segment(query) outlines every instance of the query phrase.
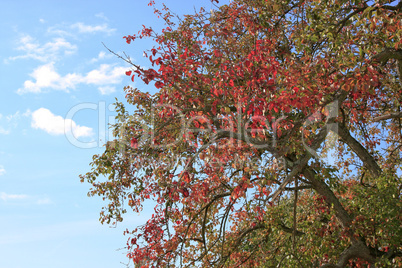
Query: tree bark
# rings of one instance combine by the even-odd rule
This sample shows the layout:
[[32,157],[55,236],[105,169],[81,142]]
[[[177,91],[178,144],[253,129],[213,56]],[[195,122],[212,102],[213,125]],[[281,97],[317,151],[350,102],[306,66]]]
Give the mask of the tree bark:
[[346,128],[345,126],[340,125],[338,129],[338,134],[347,145],[352,149],[365,165],[374,176],[377,177],[381,175],[382,171],[381,169],[373,157],[355,138],[351,136],[350,132]]

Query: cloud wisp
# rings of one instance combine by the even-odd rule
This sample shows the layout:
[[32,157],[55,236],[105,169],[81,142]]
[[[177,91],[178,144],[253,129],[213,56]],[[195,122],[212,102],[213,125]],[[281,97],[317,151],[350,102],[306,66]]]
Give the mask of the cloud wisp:
[[6,174],[6,170],[5,170],[4,166],[0,165],[0,176],[2,176]]
[[[42,44],[29,34],[25,34],[21,35],[16,44],[16,50],[21,52],[21,54],[16,56],[12,56],[5,59],[5,63],[21,59],[32,59],[44,62],[52,62],[57,60],[62,56],[70,55],[76,53],[78,49],[77,45],[71,43],[64,37],[70,37],[77,38],[76,33],[81,34],[96,34],[101,33],[110,35],[117,30],[113,28],[110,28],[107,23],[96,25],[88,25],[82,22],[78,22],[67,26],[57,26],[49,27],[47,31],[49,34],[56,35],[52,40]],[[45,23],[46,20],[40,19],[40,23]]]
[[[17,127],[20,121],[23,117],[29,117],[30,115],[30,110],[28,109],[27,108],[26,112],[22,113],[19,111],[15,112],[14,114],[10,114],[6,116],[2,116],[4,115],[0,114],[0,134],[7,135],[11,133],[11,130]],[[3,126],[5,125],[6,127]]]
[[7,202],[22,202],[31,204],[42,205],[48,205],[53,204],[53,201],[49,198],[47,197],[33,196],[25,194],[11,194],[4,192],[0,192],[0,201]]
[[61,116],[55,115],[49,110],[45,108],[40,108],[32,113],[32,119],[31,126],[35,129],[40,129],[52,135],[64,135],[70,132],[73,136],[77,138],[84,137],[91,137],[94,133],[92,128],[84,126],[77,125],[72,119],[65,119]]
[[1,126],[0,127],[0,134],[5,135],[6,135],[10,134],[10,130],[6,129]]
[[113,28],[109,28],[108,24],[105,23],[100,25],[88,25],[81,22],[79,22],[72,25],[71,26],[72,29],[74,29],[78,30],[79,33],[87,33],[91,34],[98,33],[105,33],[109,35],[116,31],[117,30]]
[[60,37],[54,38],[50,41],[44,44],[40,44],[39,42],[29,35],[23,35],[18,41],[18,45],[16,49],[22,52],[22,54],[17,56],[13,56],[6,59],[6,62],[21,59],[32,59],[37,60],[43,62],[55,61],[62,56],[74,54],[78,50],[77,46],[70,43],[64,38]]
[[[68,92],[80,84],[93,85],[98,86],[98,90],[102,95],[109,94],[115,91],[112,85],[120,83],[124,75],[127,68],[119,67],[114,64],[105,64],[95,67],[87,73],[68,72],[67,74],[63,75],[56,70],[55,66],[63,66],[55,63],[62,61],[64,57],[78,53],[78,44],[71,43],[69,39],[79,41],[83,37],[94,34],[105,34],[109,35],[116,31],[116,29],[109,27],[108,23],[94,24],[87,24],[83,22],[78,22],[70,24],[63,24],[54,26],[48,28],[47,34],[55,37],[44,41],[38,37],[33,37],[28,34],[21,35],[16,44],[16,50],[21,53],[18,55],[9,57],[3,61],[6,63],[20,59],[32,59],[43,63],[32,70],[29,75],[30,79],[25,80],[22,87],[17,90],[17,94],[32,93],[40,93],[52,90],[58,90]],[[86,62],[92,64],[106,59],[111,56],[102,51],[96,57]],[[7,129],[0,128],[0,134],[8,134]]]
[[4,201],[19,200],[25,199],[29,198],[29,196],[24,194],[8,194],[4,192],[0,192],[0,199]]
[[113,57],[113,55],[111,54],[107,54],[103,51],[101,51],[96,58],[92,58],[90,61],[90,63],[94,63],[105,59]]

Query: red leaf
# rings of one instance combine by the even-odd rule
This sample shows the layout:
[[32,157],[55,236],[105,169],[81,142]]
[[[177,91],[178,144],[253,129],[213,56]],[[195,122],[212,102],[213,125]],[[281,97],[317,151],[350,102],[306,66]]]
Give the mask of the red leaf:
[[183,178],[185,182],[189,183],[191,179],[188,172],[186,170],[183,175]]
[[188,197],[189,196],[189,192],[187,188],[183,188],[182,192],[184,197]]
[[156,82],[155,83],[155,87],[158,89],[162,88],[164,85],[162,82],[158,81]]
[[125,73],[127,76],[131,76],[132,73],[131,69],[130,71],[126,71],[126,73]]
[[131,144],[130,144],[132,148],[133,148],[137,149],[138,147],[138,142],[136,138],[132,138],[131,140]]

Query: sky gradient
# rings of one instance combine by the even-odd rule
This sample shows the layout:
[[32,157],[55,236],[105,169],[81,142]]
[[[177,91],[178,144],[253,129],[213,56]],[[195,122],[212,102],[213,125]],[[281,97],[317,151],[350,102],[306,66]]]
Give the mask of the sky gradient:
[[[153,48],[151,41],[141,41],[128,45],[122,37],[140,30],[143,24],[158,29],[164,25],[153,13],[153,8],[148,6],[148,0],[97,1],[3,0],[0,12],[0,32],[3,37],[0,43],[0,212],[0,268],[28,267],[33,268],[94,267],[98,268],[125,267],[122,263],[127,263],[124,250],[117,250],[124,247],[127,239],[122,233],[127,228],[131,229],[145,221],[152,212],[152,206],[146,206],[141,216],[131,212],[116,228],[100,224],[98,220],[101,208],[104,204],[100,197],[87,198],[87,193],[91,185],[79,183],[79,174],[87,173],[93,155],[104,151],[104,142],[111,138],[107,126],[114,118],[113,104],[116,98],[124,100],[123,86],[128,85],[153,93],[154,88],[134,83],[125,74],[129,66],[108,52],[101,42],[117,53],[127,52],[136,64],[144,66],[150,65],[142,56],[142,50]],[[209,0],[197,1],[169,0],[164,3],[178,14],[192,13],[201,6],[213,8]]]

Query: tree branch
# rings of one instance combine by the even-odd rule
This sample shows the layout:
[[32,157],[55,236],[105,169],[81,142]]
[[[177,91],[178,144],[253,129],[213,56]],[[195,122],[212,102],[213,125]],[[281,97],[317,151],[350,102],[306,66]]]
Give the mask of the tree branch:
[[402,60],[402,50],[400,49],[389,48],[385,48],[383,51],[377,54],[372,57],[372,60],[384,64],[390,59]]
[[325,182],[321,180],[316,178],[316,173],[312,170],[306,167],[303,171],[303,175],[307,178],[313,187],[321,196],[325,197],[325,201],[330,207],[333,206],[337,217],[343,227],[349,227],[352,221],[350,216],[333,192]]
[[343,251],[339,257],[338,262],[335,266],[335,264],[326,264],[320,267],[323,268],[341,268],[346,267],[347,264],[350,259],[355,258],[361,258],[371,263],[375,263],[375,258],[370,255],[370,252],[368,248],[363,242],[359,240],[354,243],[348,248],[344,251]]
[[373,122],[378,122],[380,121],[389,119],[394,118],[401,118],[402,116],[402,112],[398,112],[396,113],[392,113],[376,117],[373,120]]
[[381,8],[394,11],[401,11],[402,13],[402,1],[401,1],[397,4],[399,5],[394,6],[386,5],[382,6]]
[[[325,200],[328,205],[334,208],[336,216],[339,221],[344,228],[350,228],[352,221],[351,217],[349,214],[344,208],[338,199],[333,192],[325,182],[317,178],[315,172],[312,170],[307,168],[303,170],[303,174],[311,183],[313,187]],[[375,262],[375,258],[370,254],[370,250],[361,239],[355,238],[353,232],[347,232],[353,244],[341,254],[336,265],[334,264],[326,264],[320,267],[323,268],[341,268],[345,267],[349,260],[353,258],[358,257],[370,262],[373,263]]]
[[286,226],[282,223],[281,222],[278,226],[285,232],[291,234],[295,233],[296,236],[300,236],[305,234],[306,233],[296,230],[296,231],[292,228],[290,228]]
[[367,167],[373,175],[377,177],[381,175],[382,171],[373,157],[356,139],[352,137],[349,131],[350,130],[347,130],[345,126],[341,125],[340,125],[338,129],[338,133],[337,133],[342,139],[357,155],[363,162]]
[[[312,189],[312,186],[310,185],[300,185],[302,186],[298,186],[297,190],[298,188],[298,190],[311,189]],[[295,187],[285,187],[284,190],[287,191],[295,191],[296,189]]]

